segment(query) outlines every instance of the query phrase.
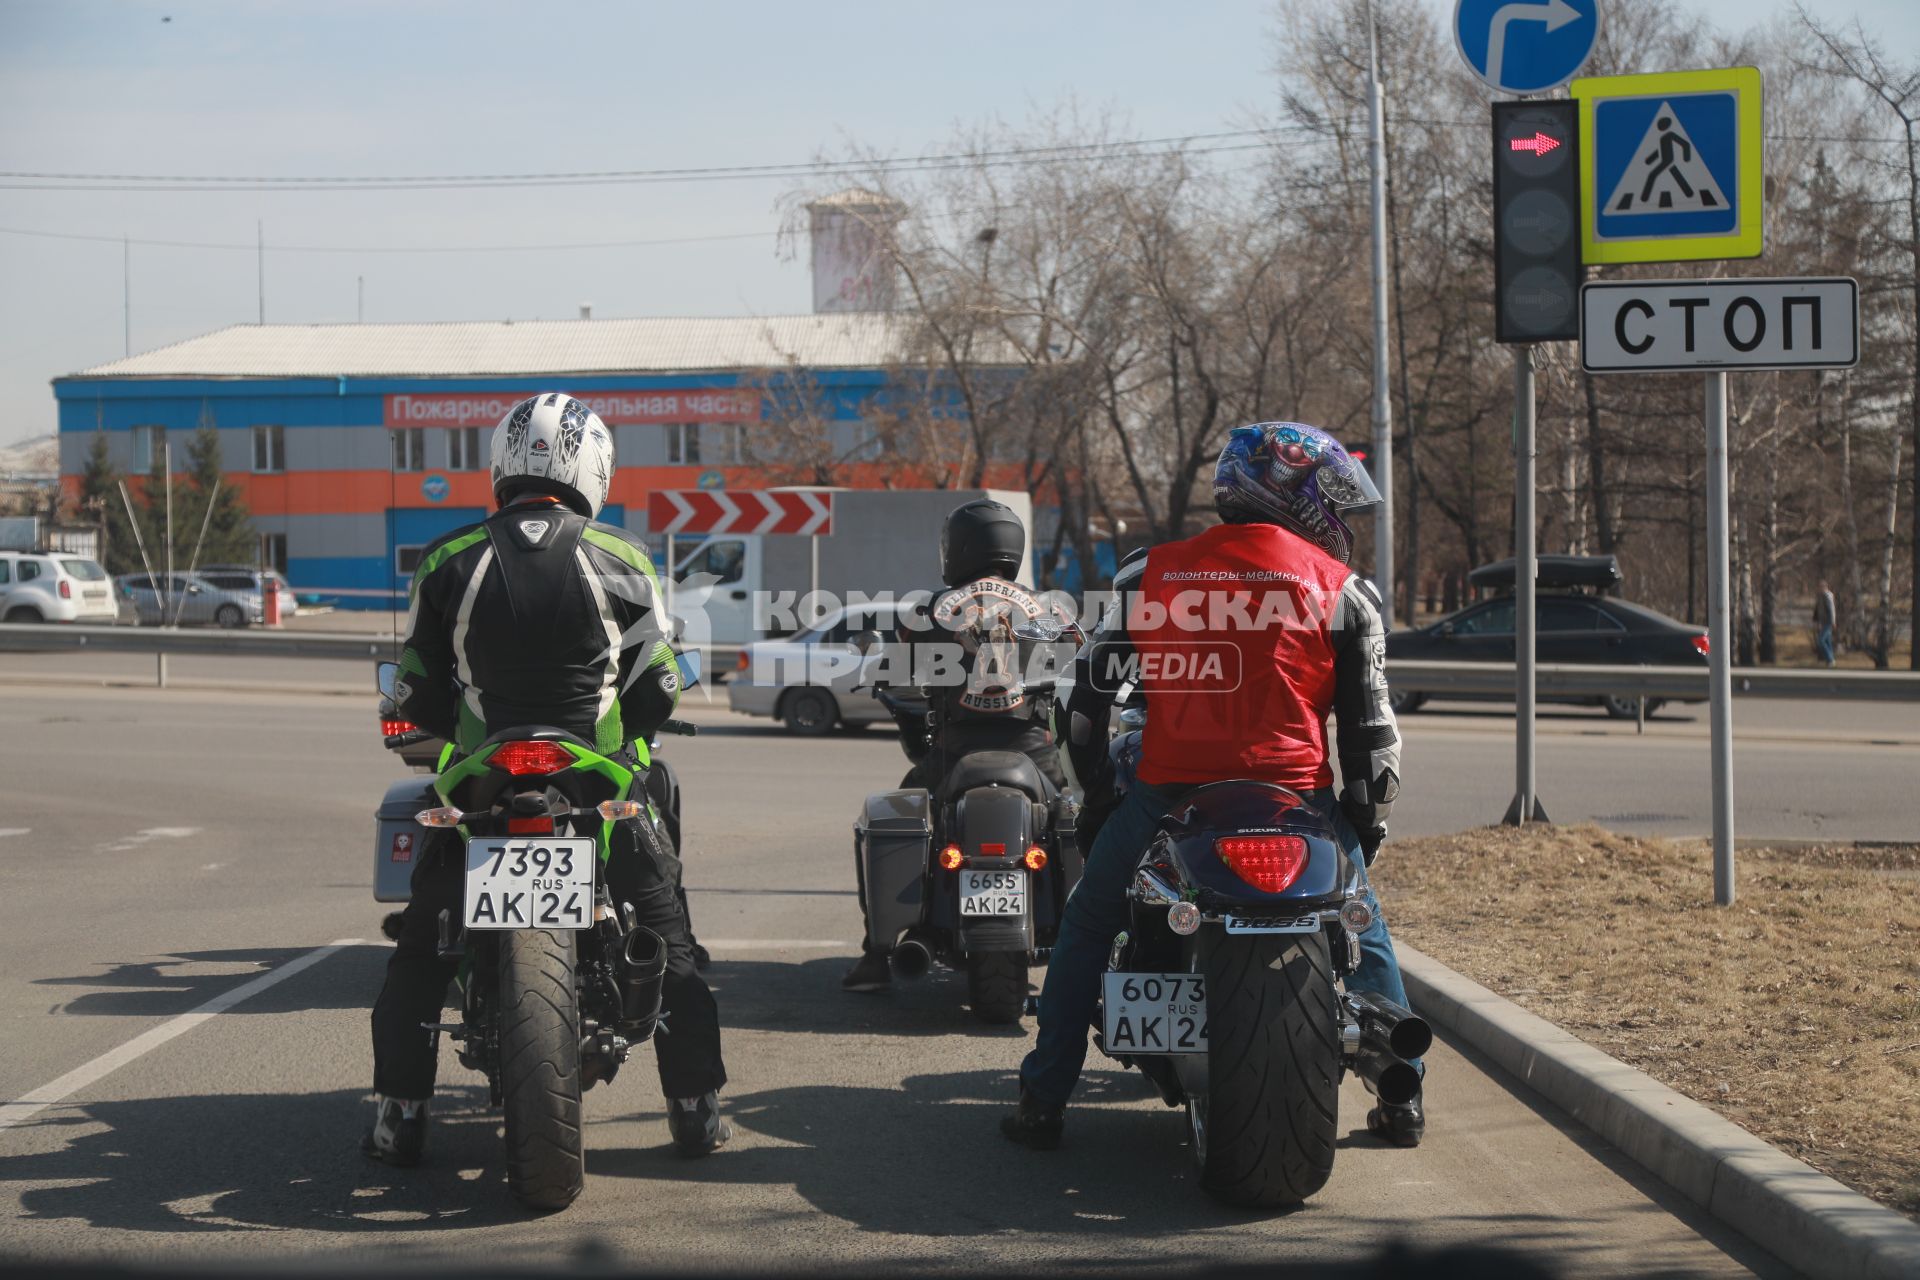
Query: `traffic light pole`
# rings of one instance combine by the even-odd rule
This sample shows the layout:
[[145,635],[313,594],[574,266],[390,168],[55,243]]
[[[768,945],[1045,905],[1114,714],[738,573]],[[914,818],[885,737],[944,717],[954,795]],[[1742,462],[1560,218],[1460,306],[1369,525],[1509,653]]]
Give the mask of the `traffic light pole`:
[[1514,418],[1515,500],[1515,626],[1516,720],[1515,793],[1503,824],[1520,826],[1530,821],[1549,821],[1537,795],[1535,739],[1536,715],[1536,623],[1537,567],[1535,501],[1536,459],[1536,425],[1533,345],[1515,345]]

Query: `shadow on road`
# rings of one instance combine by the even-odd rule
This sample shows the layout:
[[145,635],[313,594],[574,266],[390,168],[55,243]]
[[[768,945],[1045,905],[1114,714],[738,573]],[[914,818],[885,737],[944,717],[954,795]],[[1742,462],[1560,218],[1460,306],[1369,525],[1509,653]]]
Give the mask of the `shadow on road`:
[[[1031,1034],[1032,1018],[1011,1026],[991,1026],[977,1020],[966,1006],[965,976],[938,968],[918,982],[896,981],[888,992],[855,994],[841,990],[840,981],[851,961],[850,955],[802,961],[742,961],[717,958],[703,974],[720,1003],[722,1023],[728,1029],[790,1032],[813,1035],[933,1036],[963,1034],[1020,1042]],[[1009,1044],[1010,1064],[1025,1050],[1021,1044]],[[1032,976],[1036,987],[1045,970],[1036,970]]]
[[361,1156],[357,1142],[371,1111],[364,1091],[346,1090],[309,1094],[224,1094],[96,1103],[46,1114],[26,1131],[72,1128],[76,1131],[57,1151],[0,1156],[0,1183],[50,1183],[21,1191],[19,1220],[81,1220],[93,1226],[149,1232],[184,1233],[284,1230],[398,1232],[478,1227],[525,1220],[506,1194],[497,1116],[487,1114],[485,1086],[445,1087],[436,1099],[430,1163],[413,1170],[390,1170]]
[[[124,961],[104,961],[103,973],[34,979],[35,986],[94,988],[55,1007],[57,1015],[167,1017],[187,1012],[217,996],[311,951],[311,947],[181,951]],[[328,961],[328,983],[298,981],[277,985],[242,1003],[230,1012],[258,1015],[321,1009],[369,1009],[387,953],[384,947],[360,946]],[[351,975],[341,970],[341,965],[352,965]]]

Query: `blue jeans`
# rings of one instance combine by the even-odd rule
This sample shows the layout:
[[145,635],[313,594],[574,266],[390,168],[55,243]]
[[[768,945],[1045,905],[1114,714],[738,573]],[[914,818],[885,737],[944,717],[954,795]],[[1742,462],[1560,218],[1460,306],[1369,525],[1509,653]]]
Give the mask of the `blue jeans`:
[[[1059,934],[1050,958],[1041,995],[1035,1046],[1022,1063],[1020,1077],[1024,1087],[1045,1106],[1065,1104],[1080,1074],[1113,940],[1130,922],[1126,894],[1143,851],[1179,794],[1136,782],[1101,829],[1089,853],[1082,877],[1067,901]],[[1407,998],[1388,929],[1370,888],[1365,891],[1375,910],[1374,922],[1360,937],[1362,958],[1358,969],[1345,980],[1348,989],[1376,994],[1406,1006]],[[1365,863],[1357,833],[1340,810],[1331,788],[1306,793],[1306,798],[1332,821],[1344,851],[1365,876]]]
[[1816,649],[1819,657],[1826,665],[1831,666],[1835,664],[1834,639],[1834,632],[1831,625],[1822,625],[1817,628],[1816,641]]

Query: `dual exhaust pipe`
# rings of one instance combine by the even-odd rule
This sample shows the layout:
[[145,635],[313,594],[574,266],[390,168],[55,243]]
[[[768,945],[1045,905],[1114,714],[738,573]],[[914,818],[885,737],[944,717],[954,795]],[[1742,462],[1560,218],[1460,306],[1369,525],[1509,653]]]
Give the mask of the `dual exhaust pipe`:
[[926,936],[921,931],[911,930],[894,948],[891,954],[891,966],[894,974],[904,980],[916,980],[924,977],[931,969],[934,959],[934,952]]
[[1397,1003],[1372,993],[1350,992],[1344,998],[1345,1008],[1358,1037],[1351,1051],[1351,1066],[1370,1092],[1389,1105],[1405,1105],[1420,1093],[1423,1077],[1411,1061],[1425,1055],[1434,1041],[1429,1023]]

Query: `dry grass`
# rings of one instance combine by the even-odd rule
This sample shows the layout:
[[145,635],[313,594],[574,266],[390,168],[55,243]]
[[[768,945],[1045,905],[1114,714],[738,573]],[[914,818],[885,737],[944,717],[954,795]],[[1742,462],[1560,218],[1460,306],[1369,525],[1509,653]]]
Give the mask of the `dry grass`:
[[1711,858],[1704,845],[1621,836],[1590,825],[1570,828],[1482,829],[1447,837],[1390,842],[1375,872],[1394,932],[1454,968],[1726,1116],[1766,1140],[1876,1199],[1911,1214],[1920,1214],[1920,846],[1782,848],[1739,852],[1738,903],[1727,909],[1711,906]]

